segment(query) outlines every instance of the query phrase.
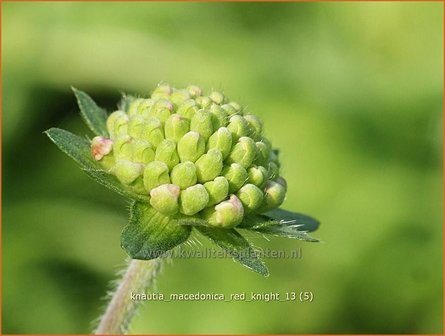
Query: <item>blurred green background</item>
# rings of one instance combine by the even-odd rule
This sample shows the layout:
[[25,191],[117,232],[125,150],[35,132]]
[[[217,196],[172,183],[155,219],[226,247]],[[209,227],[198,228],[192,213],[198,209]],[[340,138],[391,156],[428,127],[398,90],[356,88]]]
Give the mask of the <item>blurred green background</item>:
[[281,151],[284,173],[290,186],[284,208],[311,214],[323,222],[315,235],[325,242],[319,245],[275,238],[269,242],[258,236],[251,237],[256,246],[289,250],[302,247],[302,260],[266,260],[272,275],[266,279],[229,260],[180,259],[166,265],[157,284],[161,293],[210,293],[312,291],[316,297],[312,303],[182,302],[173,303],[153,302],[145,304],[131,330],[138,333],[443,333],[443,199],[442,150],[443,122],[443,5],[439,3],[113,3],[2,3],[3,165],[3,333],[88,333],[104,305],[103,295],[125,259],[119,240],[120,232],[127,220],[127,201],[91,181],[41,133],[53,125],[83,135],[90,134],[80,119],[70,84],[89,93],[100,104],[112,112],[122,92],[147,93],[161,80],[179,87],[195,82],[207,90],[220,89],[264,119],[268,136]]

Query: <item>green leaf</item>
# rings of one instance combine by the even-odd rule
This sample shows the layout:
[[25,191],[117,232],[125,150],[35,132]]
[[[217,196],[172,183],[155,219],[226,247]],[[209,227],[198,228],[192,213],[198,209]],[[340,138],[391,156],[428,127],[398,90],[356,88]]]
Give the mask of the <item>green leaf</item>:
[[66,154],[77,162],[84,171],[97,182],[114,191],[126,197],[141,200],[148,201],[148,195],[147,197],[133,193],[123,188],[123,187],[116,177],[106,172],[93,158],[90,151],[90,145],[89,141],[65,130],[56,128],[51,128],[45,132],[50,139]]
[[228,229],[216,228],[201,226],[196,226],[196,229],[202,234],[208,238],[217,245],[226,251],[237,261],[246,267],[265,276],[269,275],[268,269],[258,257],[255,251],[246,239],[234,229]]
[[91,97],[84,92],[72,87],[72,89],[77,99],[78,105],[79,106],[81,115],[87,125],[94,134],[108,137],[109,135],[106,125],[107,115],[106,111],[98,106]]
[[162,256],[164,253],[187,240],[191,231],[191,226],[179,225],[176,219],[173,219],[163,215],[151,207],[147,204],[139,202],[134,202],[131,208],[130,222],[124,229],[121,236],[121,246],[127,252],[131,258],[136,259],[147,260],[156,258]]
[[304,214],[291,212],[283,209],[275,209],[270,211],[263,214],[265,216],[273,220],[279,221],[283,223],[288,223],[294,225],[300,225],[299,228],[300,230],[310,232],[317,230],[320,224],[320,222],[312,217]]
[[276,236],[302,240],[310,242],[319,242],[319,240],[312,237],[307,233],[310,231],[314,231],[319,226],[319,222],[315,219],[309,216],[280,209],[276,209],[261,215],[247,216],[243,221],[239,227],[245,229],[260,233],[268,234]]

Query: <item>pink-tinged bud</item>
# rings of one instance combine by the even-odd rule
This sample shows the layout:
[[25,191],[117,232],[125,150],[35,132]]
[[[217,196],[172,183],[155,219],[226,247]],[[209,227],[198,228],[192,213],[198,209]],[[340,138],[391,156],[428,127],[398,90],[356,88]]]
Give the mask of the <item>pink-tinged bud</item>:
[[106,155],[107,155],[112,151],[113,147],[113,141],[110,139],[101,136],[97,136],[92,139],[91,146],[91,151],[92,155],[96,161],[100,161]]
[[173,215],[177,213],[179,209],[179,205],[178,201],[180,193],[180,188],[173,184],[164,184],[155,188],[150,191],[150,202],[151,206],[160,212],[168,216]]

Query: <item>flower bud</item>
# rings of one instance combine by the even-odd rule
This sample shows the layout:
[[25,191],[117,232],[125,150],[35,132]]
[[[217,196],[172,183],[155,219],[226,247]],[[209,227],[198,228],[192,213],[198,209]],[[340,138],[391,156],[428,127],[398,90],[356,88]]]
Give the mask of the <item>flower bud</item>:
[[221,92],[215,91],[214,91],[210,93],[209,98],[215,103],[219,105],[221,105],[224,101],[225,97],[224,96]]
[[128,125],[128,135],[135,138],[141,139],[143,136],[143,131],[145,123],[145,119],[141,116],[139,115],[135,115],[130,118]]
[[255,144],[257,148],[257,155],[254,161],[257,165],[267,165],[267,164],[269,160],[270,150],[267,144],[262,141],[258,141],[260,142],[256,142]]
[[200,108],[198,106],[194,99],[190,99],[185,101],[180,105],[179,105],[176,113],[188,119],[192,119],[192,118]]
[[237,112],[241,112],[242,108],[240,104],[236,102],[232,101],[233,102],[229,102],[229,106],[230,104]]
[[179,201],[180,207],[180,212],[186,215],[193,215],[197,213],[203,209],[207,206],[209,200],[209,196],[204,186],[200,184],[195,185],[190,187],[182,191],[180,197]]
[[177,149],[181,162],[189,161],[194,162],[205,152],[205,142],[198,132],[191,131],[186,134],[179,140]]
[[132,147],[133,140],[130,136],[126,135],[124,136],[119,137],[114,141],[113,148],[113,152],[116,159],[117,160],[127,160],[132,161],[133,157],[133,145]]
[[110,139],[101,136],[97,136],[92,139],[91,144],[91,153],[93,157],[96,161],[98,161],[102,160],[104,156],[108,155],[112,151],[113,147],[113,141]]
[[227,128],[223,127],[221,127],[214,133],[210,136],[208,143],[208,149],[218,149],[222,154],[224,159],[229,155],[232,147],[232,136],[230,132]]
[[162,124],[159,119],[151,117],[150,116],[147,120],[146,118],[142,128],[141,133],[139,138],[142,140],[145,140],[149,142],[156,148],[164,139],[164,132]]
[[150,191],[150,203],[153,208],[162,213],[168,216],[173,215],[177,213],[179,209],[178,199],[180,194],[180,188],[173,184],[163,184],[155,188]]
[[165,124],[165,136],[167,139],[171,139],[177,142],[178,141],[190,130],[189,121],[189,120],[185,118],[178,114],[172,114],[167,120]]
[[282,185],[287,192],[287,182],[283,177],[279,176],[280,177],[277,177],[274,181]]
[[168,98],[169,96],[173,91],[173,89],[169,84],[165,83],[161,83],[154,89],[151,95],[152,98],[155,99]]
[[240,114],[232,105],[228,104],[225,104],[220,107],[227,113],[227,115],[230,117],[235,115]]
[[193,85],[189,85],[187,88],[187,89],[189,93],[192,97],[197,97],[202,95],[202,90],[199,86]]
[[141,98],[136,98],[138,99],[134,99],[130,104],[128,110],[128,116],[132,117],[133,116],[138,114],[138,110],[140,103],[144,100]]
[[241,202],[235,195],[231,195],[230,199],[217,204],[214,208],[209,208],[203,211],[203,217],[209,221],[209,225],[217,227],[226,228],[231,228],[239,225],[242,221],[244,214],[244,210]]
[[266,168],[262,166],[253,166],[248,169],[248,181],[253,184],[260,188],[262,188],[267,180],[268,176],[268,172]]
[[188,91],[189,90],[176,90],[171,94],[169,99],[176,105],[180,105],[181,104],[188,99],[192,98],[191,97]]
[[168,118],[171,114],[171,111],[173,111],[173,105],[169,100],[165,99],[160,99],[156,101],[153,104],[150,109],[149,116],[151,116],[159,119],[160,121],[164,123]]
[[257,153],[257,148],[254,141],[248,137],[241,137],[235,145],[232,151],[229,155],[228,160],[229,163],[237,163],[241,165],[246,168],[250,166],[255,158]]
[[223,166],[223,157],[221,153],[218,149],[210,149],[207,153],[203,155],[195,162],[198,180],[201,184],[202,183],[213,180],[215,178],[221,173]]
[[269,162],[268,171],[268,178],[270,179],[274,179],[279,176],[279,169],[278,165],[274,162]]
[[232,134],[234,140],[237,141],[239,138],[249,136],[249,126],[247,121],[242,116],[238,115],[233,115],[230,119],[229,123],[227,127]]
[[211,206],[216,204],[222,201],[227,197],[229,190],[229,184],[226,178],[221,176],[217,176],[213,181],[211,181],[204,183],[204,187],[205,187],[209,195],[209,201],[207,206]]
[[257,116],[253,115],[248,115],[244,116],[244,118],[248,123],[250,131],[250,136],[255,140],[260,140],[263,126],[262,122]]
[[130,161],[124,160],[118,160],[111,170],[114,175],[118,178],[120,182],[126,185],[129,185],[135,181],[138,177],[142,175],[144,167],[142,164],[136,163]]
[[200,110],[192,117],[190,125],[190,130],[193,131],[197,132],[206,140],[211,136],[213,132],[212,115],[206,110]]
[[246,184],[236,194],[242,203],[246,213],[250,213],[258,208],[262,205],[263,197],[263,192],[256,186],[252,184]]
[[165,139],[157,146],[155,156],[155,160],[160,161],[164,161],[162,162],[166,163],[170,170],[179,163],[179,158],[176,147],[176,142],[172,140],[168,139]]
[[195,100],[198,105],[203,109],[210,108],[211,104],[212,106],[212,101],[209,97],[203,96],[197,96]]
[[154,100],[152,99],[142,99],[139,104],[137,108],[137,114],[145,118],[149,117],[150,111],[154,103]]
[[171,180],[173,184],[178,185],[181,189],[185,189],[191,186],[196,184],[197,180],[197,173],[195,165],[192,162],[188,161],[186,162],[180,163],[173,168],[171,174]]
[[285,188],[280,184],[276,182],[272,181],[268,181],[264,190],[264,200],[262,208],[265,211],[279,207],[283,202],[285,198],[286,192]]
[[167,165],[163,162],[159,161],[152,161],[146,165],[143,174],[143,178],[144,186],[147,192],[150,192],[154,188],[159,186],[163,184],[169,184],[170,182],[169,169]]
[[233,193],[239,190],[244,184],[247,180],[248,179],[248,175],[246,169],[237,163],[234,163],[229,166],[224,168],[222,174],[227,180],[229,183],[229,193]]
[[150,143],[146,141],[140,140],[136,140],[132,142],[133,156],[133,161],[135,162],[142,163],[146,164],[154,160],[155,156],[155,153]]
[[228,114],[221,107],[217,105],[213,105],[210,109],[210,113],[212,114],[212,120],[213,130],[217,130],[221,127],[225,127],[227,124]]
[[106,122],[107,128],[110,134],[113,138],[117,136],[122,135],[127,133],[127,126],[129,121],[129,117],[128,116],[125,112],[121,111],[115,111],[109,116]]

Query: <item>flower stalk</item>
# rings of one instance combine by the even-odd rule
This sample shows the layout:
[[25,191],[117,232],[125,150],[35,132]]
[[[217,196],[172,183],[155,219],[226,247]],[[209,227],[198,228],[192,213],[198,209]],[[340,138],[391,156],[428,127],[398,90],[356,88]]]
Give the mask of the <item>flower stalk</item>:
[[128,262],[128,266],[117,286],[95,332],[95,334],[127,334],[129,326],[138,309],[144,301],[132,300],[132,293],[145,293],[153,287],[157,273],[159,272],[162,262],[160,258],[149,260],[140,260],[132,259]]

